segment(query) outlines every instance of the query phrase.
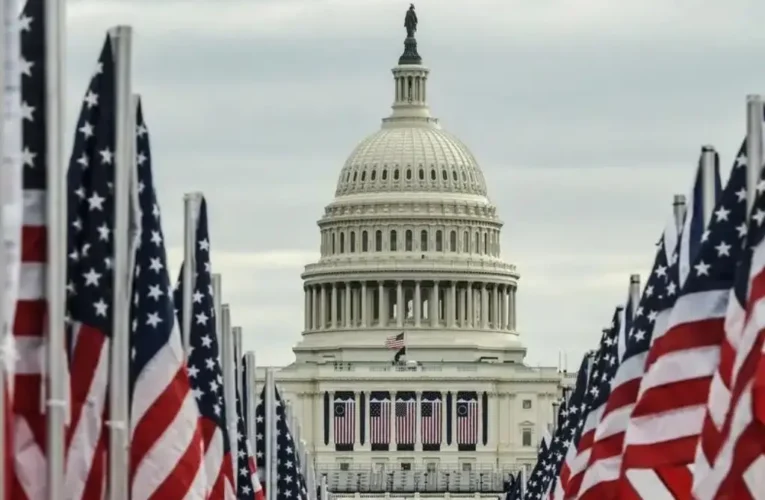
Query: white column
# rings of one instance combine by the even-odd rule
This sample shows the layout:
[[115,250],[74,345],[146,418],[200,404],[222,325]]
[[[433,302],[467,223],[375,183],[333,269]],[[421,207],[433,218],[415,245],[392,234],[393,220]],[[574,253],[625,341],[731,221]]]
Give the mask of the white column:
[[379,326],[383,327],[387,326],[387,302],[386,298],[384,282],[380,281],[379,284],[379,302],[378,306],[379,314]]
[[498,330],[500,329],[500,316],[499,289],[499,285],[495,284],[492,292],[493,304],[493,329]]
[[304,331],[309,331],[311,327],[310,324],[311,311],[310,308],[310,290],[307,286],[304,289]]
[[351,283],[347,282],[345,285],[345,297],[343,305],[344,319],[344,325],[347,329],[351,327]]
[[450,291],[448,313],[448,324],[449,328],[454,328],[456,324],[456,303],[457,299],[456,288],[456,282],[452,281],[450,287]]
[[452,398],[451,417],[452,426],[451,431],[451,438],[452,446],[457,450],[457,393],[455,390],[452,394],[453,396]]
[[414,311],[415,327],[419,328],[421,325],[421,319],[422,315],[421,306],[422,306],[421,299],[421,286],[420,281],[415,281],[414,302]]
[[402,328],[404,324],[405,309],[404,304],[403,286],[402,281],[396,281],[396,323],[398,328]]
[[517,288],[513,287],[510,292],[510,326],[511,330],[516,331],[517,326],[516,307],[516,289]]
[[459,301],[458,309],[460,321],[459,320],[460,327],[464,328],[467,326],[466,315],[466,299],[467,293],[466,288],[460,287],[458,291]]
[[507,285],[501,285],[499,293],[499,322],[498,329],[505,330],[507,305],[505,291]]
[[488,329],[489,316],[488,314],[489,310],[488,305],[488,289],[486,283],[481,283],[481,329]]
[[363,281],[361,285],[361,321],[361,327],[367,327],[369,323],[368,318],[368,304],[369,300],[366,281]]
[[395,414],[396,402],[395,391],[391,391],[391,402],[389,418],[390,426],[390,448],[394,450],[397,442],[396,435],[395,421],[396,419]]
[[326,328],[327,324],[327,309],[328,311],[327,302],[327,297],[326,288],[323,283],[320,285],[320,322],[319,329],[322,330]]
[[334,391],[329,391],[329,420],[328,424],[329,430],[329,447],[333,448],[335,447],[334,424]]
[[353,317],[352,322],[354,326],[361,326],[361,288],[352,288],[353,300]]
[[415,394],[416,409],[415,430],[415,451],[419,448],[422,440],[421,431],[421,404],[422,392],[418,390]]
[[467,316],[466,314],[467,322],[467,326],[471,328],[474,327],[475,319],[474,307],[475,303],[474,296],[473,283],[468,281],[467,287],[466,294]]
[[432,327],[437,327],[439,323],[438,304],[439,296],[439,286],[437,281],[434,281],[433,286],[431,290],[430,307],[430,322]]
[[338,325],[338,292],[336,283],[332,283],[331,298],[331,309],[330,313],[331,327],[332,329],[336,329]]

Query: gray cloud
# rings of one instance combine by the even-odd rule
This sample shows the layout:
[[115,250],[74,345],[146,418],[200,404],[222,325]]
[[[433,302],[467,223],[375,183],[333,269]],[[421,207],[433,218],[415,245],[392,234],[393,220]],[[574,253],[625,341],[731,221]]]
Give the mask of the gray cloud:
[[[653,245],[670,212],[671,195],[687,192],[701,143],[713,143],[721,150],[725,172],[744,134],[744,96],[765,82],[765,67],[757,65],[765,39],[760,21],[765,15],[765,3],[737,0],[719,4],[650,0],[625,4],[602,0],[555,2],[418,0],[420,50],[432,70],[428,95],[435,115],[471,147],[484,168],[491,195],[505,221],[503,255],[521,268],[520,324],[531,362],[556,363],[555,345],[569,353],[570,362],[595,343],[614,306],[626,296],[629,272],[647,272],[653,256]],[[215,270],[224,273],[225,300],[231,302],[234,321],[241,324],[264,359],[287,363],[302,326],[301,267],[315,256],[319,241],[315,222],[331,199],[340,168],[357,141],[378,128],[392,101],[391,70],[402,48],[402,15],[407,2],[302,0],[141,1],[83,0],[69,3],[68,72],[69,116],[73,121],[106,29],[117,22],[135,26],[135,86],[142,94],[152,139],[155,168],[173,269],[178,269],[182,224],[182,193],[202,189],[209,199]]]

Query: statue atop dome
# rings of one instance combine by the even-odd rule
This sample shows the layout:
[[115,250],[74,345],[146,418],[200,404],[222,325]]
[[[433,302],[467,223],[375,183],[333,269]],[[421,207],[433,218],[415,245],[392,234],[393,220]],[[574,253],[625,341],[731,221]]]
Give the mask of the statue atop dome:
[[423,62],[417,51],[417,42],[414,36],[417,30],[418,19],[414,9],[414,5],[410,3],[410,6],[406,13],[404,24],[407,32],[407,37],[404,42],[405,47],[404,52],[399,59],[399,65],[419,65]]
[[414,35],[417,30],[417,26],[418,22],[417,16],[415,12],[414,4],[410,4],[410,6],[406,14],[405,19],[404,25],[406,29],[407,33],[407,38],[414,38]]

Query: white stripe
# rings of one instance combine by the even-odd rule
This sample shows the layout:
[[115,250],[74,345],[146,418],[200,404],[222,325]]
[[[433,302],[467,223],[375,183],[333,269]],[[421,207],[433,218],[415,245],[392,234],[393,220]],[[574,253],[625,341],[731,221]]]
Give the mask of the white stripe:
[[641,417],[633,417],[629,436],[631,445],[637,445],[658,443],[689,436],[698,435],[705,411],[705,405],[692,406],[674,409],[670,411],[658,414],[652,414]]
[[28,500],[44,500],[47,496],[47,487],[43,472],[46,466],[46,459],[44,453],[37,444],[26,419],[18,417],[14,421],[13,442],[15,474]]
[[21,264],[20,269],[20,275],[17,300],[32,301],[43,299],[45,296],[45,274],[47,265],[43,263],[26,262]]
[[[47,194],[45,190],[29,189],[23,190],[23,218],[24,226],[28,226],[39,227],[47,225],[47,216],[46,212],[47,204]],[[35,159],[39,162],[45,160],[39,156]]]
[[644,377],[641,385],[644,393],[651,389],[670,384],[703,377],[711,377],[714,373],[719,362],[720,349],[719,345],[713,345],[672,352],[665,354],[654,363]]
[[662,480],[650,469],[628,469],[625,474],[631,485],[641,498],[653,500],[675,500],[674,496],[670,494]]
[[15,338],[15,344],[17,356],[15,368],[17,375],[30,375],[41,374],[45,366],[45,342],[43,337],[37,337],[21,336]]
[[223,461],[223,437],[220,429],[216,427],[212,438],[205,453],[204,460],[204,473],[208,479],[208,494],[219,475]]

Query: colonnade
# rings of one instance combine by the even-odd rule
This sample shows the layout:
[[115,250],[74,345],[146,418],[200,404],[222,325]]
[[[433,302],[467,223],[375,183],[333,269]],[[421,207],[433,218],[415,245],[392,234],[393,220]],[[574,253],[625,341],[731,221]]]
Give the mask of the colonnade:
[[305,332],[328,330],[363,328],[449,328],[516,331],[516,288],[514,284],[473,281],[401,280],[397,281],[353,281],[310,284],[305,286]]

